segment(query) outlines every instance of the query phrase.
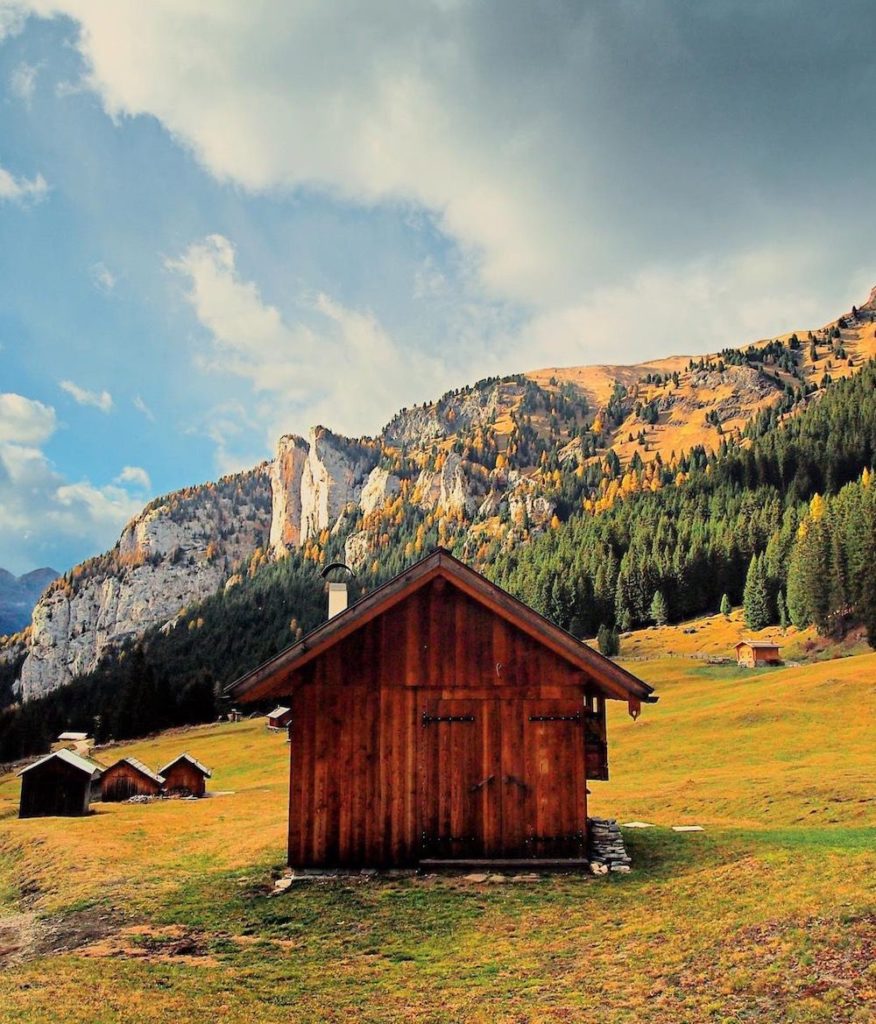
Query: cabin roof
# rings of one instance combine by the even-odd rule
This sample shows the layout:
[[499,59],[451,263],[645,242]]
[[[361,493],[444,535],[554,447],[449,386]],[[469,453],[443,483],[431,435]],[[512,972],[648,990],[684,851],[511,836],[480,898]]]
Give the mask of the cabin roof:
[[272,718],[275,717],[279,717],[290,712],[291,710],[290,708],[282,706],[278,706],[272,710],[266,717]]
[[169,770],[182,760],[186,760],[202,773],[207,778],[212,777],[212,772],[191,755],[186,752],[181,754],[159,769],[160,776],[166,776]]
[[158,784],[163,784],[165,780],[162,775],[154,772],[136,758],[128,756],[120,759],[112,765],[105,771],[108,771],[122,764],[126,764]]
[[78,732],[66,731],[59,734],[57,741],[83,741],[88,738],[88,734],[85,732]]
[[744,639],[738,642],[733,649],[737,649],[742,646],[748,646],[755,649],[771,649],[780,650],[780,645],[771,641],[748,640]]
[[43,764],[54,759],[59,759],[94,778],[102,774],[105,769],[96,763],[69,750],[63,749],[44,756],[21,770],[18,774],[21,776]]
[[608,698],[654,703],[653,688],[585,644],[439,547],[433,552],[321,625],[297,642],[229,685],[225,691],[236,700],[253,701],[269,696],[282,695],[287,689],[286,676],[288,671],[299,669],[319,655],[436,578],[443,577],[472,599],[485,606],[575,666],[591,675]]

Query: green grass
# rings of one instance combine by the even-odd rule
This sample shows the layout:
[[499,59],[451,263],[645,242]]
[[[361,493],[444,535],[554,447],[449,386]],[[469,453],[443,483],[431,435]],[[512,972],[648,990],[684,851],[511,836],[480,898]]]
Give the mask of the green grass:
[[[235,794],[201,802],[109,807],[81,821],[13,818],[18,782],[0,779],[0,902],[8,911],[31,910],[46,928],[74,930],[95,918],[110,918],[105,933],[68,952],[42,954],[0,974],[0,1022],[271,1022],[549,1022],[559,1021],[747,1024],[752,1021],[818,1024],[872,1021],[876,989],[876,830],[875,655],[793,669],[741,674],[676,658],[630,665],[657,687],[662,699],[633,723],[621,705],[611,706],[611,783],[592,783],[592,813],[655,822],[655,829],[626,831],[634,873],[602,879],[560,875],[532,883],[470,885],[453,878],[349,879],[304,884],[273,900],[264,893],[283,862],[287,746],[256,723],[208,727],[124,747],[151,764],[183,747],[215,769],[212,787]],[[703,833],[674,833],[670,825],[696,822],[706,827]]]

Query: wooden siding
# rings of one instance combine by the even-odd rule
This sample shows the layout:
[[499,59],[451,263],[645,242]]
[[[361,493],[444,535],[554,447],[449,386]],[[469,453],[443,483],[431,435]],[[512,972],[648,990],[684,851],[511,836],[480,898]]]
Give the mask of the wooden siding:
[[[289,861],[296,866],[388,866],[414,864],[425,856],[550,857],[581,856],[586,831],[586,762],[604,770],[605,702],[589,675],[439,577],[289,675],[283,690],[292,697]],[[598,751],[591,757],[585,745],[588,734]]]
[[138,795],[155,796],[161,792],[161,784],[145,775],[133,766],[125,762],[121,762],[112,766],[105,771],[100,780],[101,798],[103,802],[115,802],[124,801]]
[[747,667],[754,667],[759,664],[781,664],[780,648],[764,648],[752,647],[747,644],[737,647],[736,651],[738,663]]
[[98,785],[84,772],[58,759],[53,758],[25,773],[22,777],[19,817],[23,818],[43,816],[80,816],[88,813],[93,794],[92,787],[96,790]]
[[164,792],[171,793],[187,792],[194,796],[200,797],[204,795],[206,788],[206,781],[203,774],[193,765],[187,761],[181,760],[163,772],[165,779]]

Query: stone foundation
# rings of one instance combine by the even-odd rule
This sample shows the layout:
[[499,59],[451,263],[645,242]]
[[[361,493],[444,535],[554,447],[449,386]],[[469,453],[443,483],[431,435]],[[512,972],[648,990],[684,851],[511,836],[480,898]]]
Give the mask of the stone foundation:
[[621,831],[615,819],[588,818],[589,857],[593,874],[602,874],[611,871],[626,873],[630,871],[631,859],[626,851]]

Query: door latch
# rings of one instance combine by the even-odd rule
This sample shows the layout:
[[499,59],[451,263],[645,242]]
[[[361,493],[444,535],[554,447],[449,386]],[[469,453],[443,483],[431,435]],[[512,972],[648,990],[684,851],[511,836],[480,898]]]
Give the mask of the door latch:
[[483,788],[494,781],[495,777],[494,775],[491,775],[481,781],[470,786],[470,792],[475,792]]

